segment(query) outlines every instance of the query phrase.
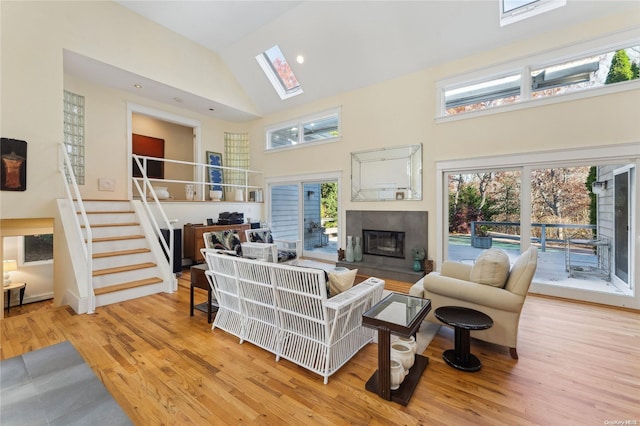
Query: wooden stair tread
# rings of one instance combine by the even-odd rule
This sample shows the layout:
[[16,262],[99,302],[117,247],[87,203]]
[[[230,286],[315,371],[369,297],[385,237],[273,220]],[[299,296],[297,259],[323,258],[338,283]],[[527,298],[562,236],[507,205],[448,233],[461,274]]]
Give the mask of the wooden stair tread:
[[[100,228],[111,227],[132,226],[139,226],[140,224],[136,222],[131,222],[123,223],[125,222],[121,223],[114,223],[98,224],[94,224],[90,225],[92,229],[93,228]],[[81,228],[85,228],[85,225],[81,225]]]
[[92,276],[99,276],[111,274],[149,268],[157,266],[157,264],[152,262],[146,262],[144,263],[136,264],[120,266],[119,267],[107,268],[93,271]]
[[[124,236],[102,237],[98,238],[94,238],[93,237],[92,242],[101,242],[118,241],[122,240],[139,239],[145,239],[144,235],[126,235]],[[87,242],[86,238],[84,242]]]
[[109,293],[130,289],[144,286],[159,283],[163,281],[160,277],[153,277],[140,280],[132,281],[114,285],[94,289],[94,293],[96,296]]
[[112,257],[126,255],[143,253],[147,253],[151,251],[150,249],[146,248],[140,248],[136,249],[124,250],[98,253],[94,253],[91,257],[95,259],[100,258]]
[[[86,214],[134,214],[135,212],[136,211],[128,210],[123,210],[121,211],[86,211]],[[81,212],[77,210],[76,214],[81,214]]]

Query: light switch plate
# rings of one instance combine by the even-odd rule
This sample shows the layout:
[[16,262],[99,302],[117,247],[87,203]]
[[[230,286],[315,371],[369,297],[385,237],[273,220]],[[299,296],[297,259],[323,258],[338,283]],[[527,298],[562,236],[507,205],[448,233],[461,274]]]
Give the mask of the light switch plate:
[[115,189],[115,180],[110,178],[99,178],[99,190],[102,191],[114,191]]

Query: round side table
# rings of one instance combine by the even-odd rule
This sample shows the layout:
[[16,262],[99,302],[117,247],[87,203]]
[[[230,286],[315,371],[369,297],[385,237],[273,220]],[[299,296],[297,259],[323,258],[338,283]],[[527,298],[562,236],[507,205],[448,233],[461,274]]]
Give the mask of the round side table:
[[3,287],[3,291],[7,291],[7,314],[10,310],[11,296],[11,290],[20,289],[19,305],[22,306],[26,287],[26,282],[15,282]]
[[455,333],[455,349],[446,350],[443,354],[443,358],[446,363],[451,366],[462,371],[473,372],[480,370],[482,365],[480,360],[474,355],[470,353],[470,331],[487,329],[493,326],[493,320],[488,315],[473,309],[463,307],[449,306],[446,306],[435,309],[434,316],[444,323],[454,327]]

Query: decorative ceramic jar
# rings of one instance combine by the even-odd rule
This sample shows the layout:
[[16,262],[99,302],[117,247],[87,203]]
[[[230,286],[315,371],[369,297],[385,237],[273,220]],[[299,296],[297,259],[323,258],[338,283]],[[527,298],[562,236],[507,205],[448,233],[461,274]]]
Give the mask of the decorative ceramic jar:
[[360,262],[363,260],[363,256],[361,242],[361,237],[357,236],[355,237],[354,256],[354,261],[356,262]]
[[404,379],[406,375],[403,367],[401,363],[394,359],[390,359],[390,390],[397,390]]
[[185,187],[185,193],[186,199],[190,201],[193,200],[194,200],[195,193],[195,189],[194,184],[186,184]]
[[210,199],[213,201],[220,201],[222,197],[223,193],[221,190],[210,190],[209,193]]
[[347,263],[348,262],[353,262],[354,260],[354,249],[352,240],[352,236],[347,236],[346,258]]
[[406,374],[408,374],[409,370],[413,365],[415,360],[415,356],[410,346],[407,344],[400,341],[397,341],[391,344],[391,358],[401,362]]
[[170,198],[170,194],[168,190],[168,187],[154,187],[154,190],[156,194],[156,197],[161,200]]
[[407,344],[411,349],[413,354],[415,355],[417,351],[417,343],[414,336],[409,336],[411,337],[398,337],[398,342],[401,342]]

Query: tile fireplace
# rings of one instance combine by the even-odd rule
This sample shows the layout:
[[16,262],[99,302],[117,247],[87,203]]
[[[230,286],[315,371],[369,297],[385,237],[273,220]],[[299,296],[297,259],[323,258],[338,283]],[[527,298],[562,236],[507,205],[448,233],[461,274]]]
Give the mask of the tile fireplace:
[[423,276],[425,272],[414,272],[411,254],[411,249],[415,247],[423,247],[427,252],[428,236],[428,213],[424,211],[377,211],[347,210],[346,215],[346,235],[362,237],[363,258],[362,262],[349,262],[339,261],[336,265],[351,268],[358,268],[360,274],[409,282],[413,283]]

